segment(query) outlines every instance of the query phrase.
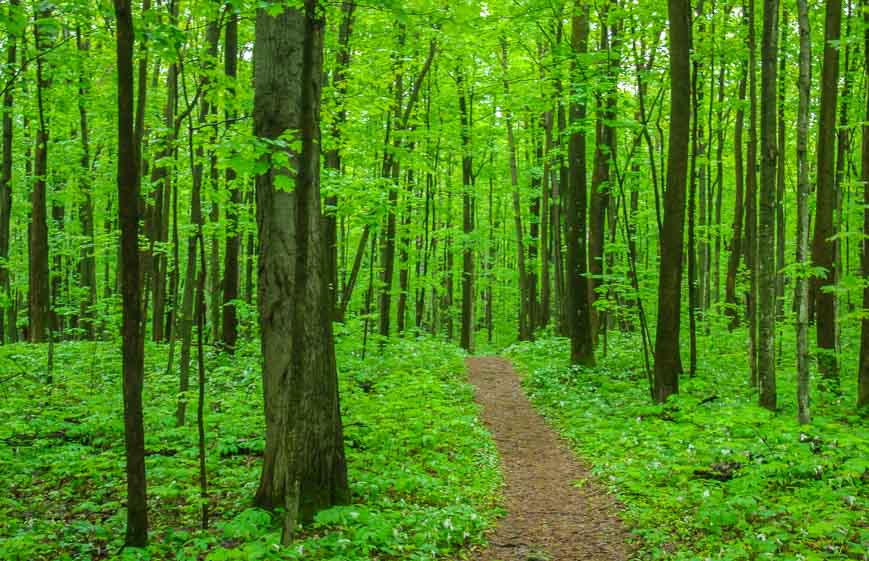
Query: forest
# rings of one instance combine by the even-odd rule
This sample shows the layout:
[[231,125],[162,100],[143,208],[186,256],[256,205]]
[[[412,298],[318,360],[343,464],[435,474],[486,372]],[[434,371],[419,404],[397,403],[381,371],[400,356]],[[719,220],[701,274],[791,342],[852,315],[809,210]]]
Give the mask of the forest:
[[869,0],[0,0],[0,561],[180,560],[758,561],[869,561]]

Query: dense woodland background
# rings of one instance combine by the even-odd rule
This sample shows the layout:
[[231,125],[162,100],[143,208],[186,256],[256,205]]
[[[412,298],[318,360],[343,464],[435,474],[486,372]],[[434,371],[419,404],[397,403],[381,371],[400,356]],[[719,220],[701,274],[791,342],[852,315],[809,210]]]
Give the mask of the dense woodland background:
[[[0,557],[12,559],[101,559],[148,543],[149,510],[153,558],[377,558],[431,558],[480,541],[493,516],[499,475],[492,445],[476,422],[454,342],[467,352],[508,351],[527,372],[530,396],[607,476],[634,450],[645,466],[692,461],[704,485],[725,485],[760,453],[751,488],[734,490],[736,514],[703,514],[717,496],[697,498],[695,522],[681,521],[663,489],[633,489],[653,475],[622,464],[613,489],[628,506],[645,558],[759,559],[866,559],[866,409],[869,391],[869,4],[855,0],[756,0],[404,2],[269,2],[185,0],[46,1],[6,0],[0,7],[2,146],[0,166],[0,403],[0,473],[10,473],[11,495],[0,503]],[[748,456],[738,462],[674,452],[722,427],[704,445],[722,451],[744,436]],[[358,527],[401,526],[413,549],[362,535]],[[390,473],[402,458],[429,448],[412,483]],[[804,509],[757,516],[759,500],[803,504]],[[697,433],[664,452],[685,422]],[[389,448],[390,431],[402,429],[408,449]],[[661,438],[657,452],[623,440],[632,432],[645,443]],[[427,407],[442,408],[441,426],[426,425]],[[37,508],[42,484],[61,493]],[[630,424],[648,417],[659,428],[645,433]],[[610,458],[606,439],[620,439],[625,450]],[[690,417],[703,406],[720,408],[704,418]],[[271,547],[296,540],[309,550]],[[798,528],[807,518],[830,526]],[[678,485],[673,469],[660,485]],[[804,484],[813,494],[794,498]]]

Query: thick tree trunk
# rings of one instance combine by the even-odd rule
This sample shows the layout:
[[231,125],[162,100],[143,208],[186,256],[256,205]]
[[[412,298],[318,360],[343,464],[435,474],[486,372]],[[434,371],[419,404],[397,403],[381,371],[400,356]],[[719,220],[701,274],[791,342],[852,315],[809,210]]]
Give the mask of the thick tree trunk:
[[759,321],[758,344],[758,362],[759,404],[767,409],[776,410],[775,350],[776,271],[775,250],[775,232],[778,148],[776,123],[778,31],[779,0],[764,0],[763,28],[761,62],[761,151],[762,155],[758,244],[758,317]]
[[[277,164],[257,178],[257,220],[259,232],[258,301],[262,341],[266,436],[262,474],[254,503],[261,507],[286,509],[282,542],[291,542],[297,522],[309,522],[318,511],[346,500],[349,495],[344,451],[332,324],[333,311],[327,275],[327,256],[321,208],[319,176],[319,109],[322,74],[323,22],[316,0],[306,0],[304,11],[287,7],[276,17],[259,8],[256,17],[254,131],[259,138],[274,139],[297,130],[302,150],[287,150],[291,169]],[[294,183],[292,192],[277,187],[279,177]]]
[[124,413],[127,484],[127,523],[125,546],[144,547],[148,541],[144,433],[142,397],[144,361],[144,335],[141,325],[141,298],[138,238],[139,202],[138,160],[133,131],[133,52],[134,38],[131,0],[115,0],[117,44],[118,100],[118,201],[121,236],[120,250],[121,286],[123,309],[123,334],[122,338]]
[[[569,176],[565,189],[565,231],[567,245],[565,295],[565,307],[567,318],[567,329],[571,342],[571,363],[586,366],[594,366],[595,362],[588,294],[588,273],[586,244],[587,220],[586,136],[579,125],[586,118],[586,106],[578,94],[578,87],[574,86],[571,91],[570,120],[574,127],[569,137],[568,154]],[[571,43],[573,52],[580,55],[587,52],[589,27],[588,7],[584,6],[581,13],[573,16]],[[580,65],[574,61],[571,68],[571,82],[576,84],[583,73]]]
[[838,387],[839,374],[836,354],[837,330],[835,294],[831,291],[835,280],[834,270],[833,217],[835,206],[835,188],[834,165],[837,102],[839,75],[839,56],[838,43],[841,27],[841,0],[826,0],[825,33],[821,83],[821,94],[817,149],[817,187],[814,236],[812,250],[812,265],[825,269],[825,274],[813,280],[819,372],[833,388]]
[[671,394],[678,393],[678,378],[682,371],[679,340],[682,274],[683,241],[687,168],[690,131],[691,96],[690,87],[690,51],[692,47],[690,0],[668,0],[668,9],[670,28],[669,46],[670,64],[671,124],[669,134],[669,151],[667,165],[667,188],[664,198],[664,219],[661,243],[661,261],[658,294],[658,320],[656,332],[653,398],[658,402],[664,402]]

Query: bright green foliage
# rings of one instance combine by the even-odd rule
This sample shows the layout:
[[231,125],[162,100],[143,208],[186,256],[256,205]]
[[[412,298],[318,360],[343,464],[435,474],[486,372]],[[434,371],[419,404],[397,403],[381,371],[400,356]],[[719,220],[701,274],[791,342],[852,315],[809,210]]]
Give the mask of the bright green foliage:
[[[195,426],[175,428],[176,378],[164,374],[165,347],[150,345],[146,354],[146,445],[153,538],[148,552],[128,552],[124,558],[199,560],[252,559],[358,560],[376,558],[430,559],[443,557],[461,547],[480,542],[493,517],[500,480],[497,456],[489,436],[477,419],[470,388],[463,380],[463,354],[453,347],[425,339],[400,342],[388,356],[359,360],[357,338],[340,336],[338,350],[346,444],[353,497],[352,504],[321,512],[314,527],[307,528],[292,548],[279,550],[280,531],[269,513],[250,508],[259,470],[264,435],[258,356],[255,346],[244,346],[233,360],[223,355],[208,355],[209,383],[206,404],[210,498],[215,524],[207,533],[198,529],[199,496]],[[103,559],[117,555],[122,545],[124,520],[123,434],[120,391],[116,391],[119,355],[113,343],[69,343],[56,347],[54,386],[43,385],[47,347],[3,346],[3,372],[20,368],[28,372],[4,383],[4,396],[0,402],[0,521],[0,560]]]
[[[869,468],[869,445],[865,437],[866,422],[842,404],[853,404],[854,387],[850,384],[836,404],[816,403],[814,424],[800,427],[795,420],[795,395],[781,395],[785,412],[775,415],[755,405],[755,398],[741,371],[744,333],[716,332],[715,347],[703,359],[700,377],[683,379],[682,392],[662,405],[649,405],[638,341],[633,335],[615,337],[609,356],[593,371],[568,366],[567,343],[557,338],[512,347],[510,353],[526,373],[525,386],[532,399],[585,459],[594,464],[593,474],[615,491],[625,507],[624,516],[641,545],[641,559],[742,561],[759,559],[792,560],[830,560],[863,559],[869,543],[869,530],[865,524],[869,510],[866,479]],[[780,370],[784,387],[795,387],[793,368]]]

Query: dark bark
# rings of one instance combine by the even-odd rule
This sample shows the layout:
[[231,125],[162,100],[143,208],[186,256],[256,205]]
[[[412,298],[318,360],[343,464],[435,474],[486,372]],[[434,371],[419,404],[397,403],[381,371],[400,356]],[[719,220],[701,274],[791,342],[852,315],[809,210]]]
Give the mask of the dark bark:
[[[863,217],[863,238],[861,258],[862,273],[864,277],[869,276],[869,97],[867,97],[865,111],[864,123],[862,127],[863,134],[861,152],[861,171],[863,186],[863,202],[864,206]],[[858,386],[857,407],[869,407],[869,318],[864,314],[861,323],[861,340],[858,376]],[[863,0],[862,5],[863,9],[864,37],[864,78],[869,78],[869,1]],[[869,286],[865,286],[863,290],[862,308],[869,309]]]
[[[229,191],[230,199],[225,211],[227,228],[224,256],[222,321],[221,341],[225,349],[230,353],[234,352],[238,337],[238,318],[236,302],[239,297],[240,272],[239,263],[241,236],[239,229],[239,213],[242,200],[240,187],[237,180],[235,170],[228,166],[225,172],[225,181]],[[229,15],[226,26],[224,42],[224,74],[230,82],[230,92],[234,92],[237,75],[238,53],[238,15],[230,3],[226,9],[232,11]],[[237,114],[234,108],[226,110],[226,120],[230,124]]]
[[96,266],[94,252],[95,247],[91,176],[88,114],[84,99],[87,91],[87,80],[85,71],[82,66],[89,50],[89,41],[82,38],[81,29],[77,27],[76,32],[77,47],[80,55],[78,104],[79,116],[79,131],[81,146],[81,157],[80,161],[81,173],[79,180],[79,217],[83,236],[86,240],[82,247],[78,266],[79,278],[84,294],[80,307],[80,322],[88,339],[94,336],[94,323],[91,310],[96,301]]
[[777,115],[777,69],[779,0],[764,0],[763,30],[761,60],[761,147],[762,159],[759,210],[758,253],[758,380],[760,392],[759,405],[773,411],[776,407],[775,352],[776,266],[775,259],[775,232],[778,146],[776,121]]
[[839,74],[839,52],[837,46],[841,29],[841,0],[826,0],[825,34],[822,69],[820,110],[817,147],[817,182],[814,238],[812,248],[812,261],[814,266],[824,268],[825,274],[813,280],[819,372],[833,388],[838,386],[839,374],[836,354],[837,330],[835,294],[831,291],[834,285],[833,234],[833,216],[835,208],[835,191],[834,160],[836,137],[836,115]]
[[134,89],[133,82],[133,54],[134,38],[131,0],[114,0],[117,38],[116,46],[118,81],[118,203],[121,234],[120,250],[121,286],[123,309],[123,335],[122,339],[124,412],[127,484],[127,523],[125,546],[145,547],[148,542],[144,432],[142,397],[144,361],[144,336],[141,319],[140,259],[138,245],[139,200],[138,161],[134,137],[133,120]]
[[736,287],[737,275],[742,254],[744,206],[744,184],[743,141],[744,115],[743,103],[746,97],[747,65],[744,61],[742,67],[742,74],[738,87],[738,96],[740,104],[736,114],[734,132],[735,192],[734,215],[725,288],[725,312],[730,318],[729,328],[733,330],[740,324],[739,306],[737,300]]
[[757,264],[758,239],[757,232],[757,125],[756,48],[755,17],[755,0],[748,0],[746,20],[748,27],[748,37],[749,61],[748,65],[749,107],[748,139],[746,156],[745,207],[745,241],[744,245],[745,263],[749,284],[749,289],[745,296],[749,339],[749,350],[748,354],[751,386],[757,386],[757,338],[758,334],[757,315],[757,297],[758,293]]
[[[799,101],[797,123],[796,157],[798,170],[796,238],[797,245],[796,256],[796,263],[802,267],[807,264],[809,249],[809,212],[808,205],[810,188],[808,162],[808,146],[809,108],[811,89],[811,39],[807,0],[797,0],[800,43],[799,66]],[[809,386],[808,315],[809,279],[802,273],[796,276],[795,291],[796,325],[797,391],[798,419],[801,424],[810,423]]]
[[[301,149],[285,148],[292,169],[277,164],[257,178],[257,219],[259,234],[258,299],[262,340],[266,441],[262,473],[254,503],[268,509],[285,508],[282,542],[291,542],[297,522],[309,522],[318,511],[347,500],[348,492],[332,327],[333,311],[328,281],[320,195],[319,109],[322,76],[323,30],[322,11],[315,0],[306,0],[304,11],[287,7],[276,17],[259,8],[256,18],[254,132],[260,138],[275,139],[289,131],[298,131]],[[292,193],[276,187],[279,176],[294,182]]]
[[462,306],[460,346],[468,352],[473,352],[474,311],[473,307],[474,287],[474,253],[470,238],[474,230],[474,222],[472,212],[474,197],[474,183],[471,138],[471,121],[469,103],[470,98],[466,89],[463,72],[459,68],[456,79],[459,99],[459,113],[461,125],[462,167],[463,230],[464,236],[462,246],[463,263],[462,274]]
[[658,320],[656,332],[653,398],[658,402],[664,402],[671,394],[678,393],[678,378],[682,371],[679,340],[681,299],[683,244],[686,186],[690,130],[691,95],[690,88],[690,51],[692,47],[692,38],[690,4],[689,0],[668,0],[668,9],[670,28],[669,46],[670,58],[670,88],[671,124],[669,134],[669,149],[667,165],[667,189],[664,196],[664,217],[661,244],[661,261],[658,294]]
[[[29,303],[30,325],[29,331],[30,341],[35,343],[44,342],[50,328],[50,304],[51,300],[50,287],[47,203],[48,150],[49,132],[44,98],[51,82],[46,73],[44,57],[40,56],[36,61],[36,74],[37,110],[38,118],[34,159],[34,175],[31,196],[31,218],[29,234]],[[35,45],[37,53],[51,48],[53,34],[46,28],[48,24],[44,21],[34,26]],[[38,15],[40,19],[48,18],[51,14],[42,9]]]
[[[7,261],[9,254],[12,205],[13,147],[13,123],[12,114],[14,103],[14,87],[8,86],[3,94],[2,135],[2,150],[0,168],[0,291],[6,295],[6,308],[0,308],[0,345],[7,340],[13,341],[16,328],[13,318],[14,303],[12,299],[10,277]],[[17,38],[9,35],[6,56],[7,81],[12,81],[12,75],[16,70],[17,48]],[[10,18],[19,5],[19,0],[11,0],[9,7]]]
[[[567,318],[567,329],[571,342],[571,363],[586,366],[593,366],[595,362],[591,333],[591,322],[588,295],[586,236],[587,232],[587,218],[586,136],[580,125],[586,117],[586,107],[583,98],[579,96],[578,86],[574,86],[569,109],[572,131],[569,138],[568,151],[569,174],[567,184],[563,185],[565,192],[565,234],[567,244],[565,294],[565,307]],[[589,26],[587,5],[581,13],[573,16],[571,46],[574,53],[580,55],[587,52]],[[574,61],[571,68],[571,82],[575,84],[584,72],[578,62]]]

